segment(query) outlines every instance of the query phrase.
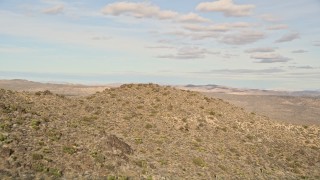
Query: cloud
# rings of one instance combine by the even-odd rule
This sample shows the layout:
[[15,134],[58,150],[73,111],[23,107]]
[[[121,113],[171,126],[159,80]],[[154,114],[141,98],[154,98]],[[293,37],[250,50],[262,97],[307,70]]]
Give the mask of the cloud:
[[242,31],[242,32],[234,34],[228,34],[223,36],[221,40],[220,38],[220,42],[227,44],[236,45],[241,45],[253,43],[264,38],[265,38],[265,34],[261,32],[255,31]]
[[283,62],[287,62],[291,59],[290,58],[284,57],[278,54],[254,54],[256,55],[251,55],[252,60],[253,59],[255,59],[260,60],[255,62],[257,63],[272,63]]
[[196,47],[185,47],[178,50],[177,54],[173,54],[163,55],[158,56],[158,58],[173,59],[201,59],[205,58],[207,54],[217,54],[214,52],[208,51],[207,49]]
[[236,16],[234,17],[241,16],[247,16],[251,14],[251,12],[255,7],[255,6],[250,4],[248,5],[238,5],[234,4],[232,0],[217,0],[219,1],[207,2],[203,2],[197,5],[196,10],[206,12],[221,12],[225,15],[223,16]]
[[167,46],[148,46],[145,48],[152,49],[172,49],[175,47]]
[[63,6],[65,5],[57,5],[49,8],[45,8],[47,9],[42,10],[42,13],[49,14],[58,14],[63,12],[65,7]]
[[266,47],[264,48],[256,48],[245,50],[246,53],[250,53],[265,52],[273,52],[277,49],[276,48]]
[[309,66],[289,66],[289,68],[294,69],[317,69],[315,67]]
[[209,71],[197,72],[195,73],[208,74],[256,74],[254,75],[261,74],[267,74],[280,73],[285,72],[285,70],[278,68],[270,68],[266,69],[217,69]]
[[276,25],[270,26],[266,29],[268,30],[281,30],[286,29],[289,27],[285,24],[278,24],[280,25]]
[[136,18],[151,18],[163,20],[169,20],[167,19],[174,20],[184,23],[199,23],[210,22],[210,20],[200,16],[198,14],[192,13],[185,14],[181,14],[177,12],[168,10],[163,10],[156,6],[149,3],[143,2],[138,3],[132,2],[117,2],[109,4],[102,9],[102,13],[106,15],[110,15],[117,16],[121,15],[132,16]]
[[147,3],[141,2],[142,3],[126,2],[116,2],[114,3],[108,4],[107,6],[103,8],[102,13],[106,15],[112,15],[116,16],[123,15],[127,15],[132,16],[138,18],[147,18],[166,19],[171,19],[179,15],[177,14],[179,13],[172,11],[162,10],[158,7],[150,4],[151,3]]
[[201,40],[205,39],[214,38],[218,37],[218,34],[210,32],[200,32],[202,31],[196,32],[187,32],[179,30],[175,31],[166,32],[163,34],[170,35],[171,35],[179,37],[183,39],[183,40],[188,39],[197,40]]
[[221,57],[227,59],[233,58],[238,56],[238,55],[227,53],[223,54],[221,54]]
[[94,40],[99,41],[107,40],[111,39],[111,37],[101,36],[95,36],[90,39]]
[[281,21],[281,19],[271,14],[263,14],[259,17],[263,20],[269,22],[276,22]]
[[0,52],[3,53],[22,53],[33,52],[33,49],[25,47],[8,46],[4,46],[0,45]]
[[314,41],[314,44],[312,45],[316,46],[320,46],[320,41]]
[[291,52],[294,53],[305,53],[309,51],[304,50],[295,50]]
[[292,41],[299,38],[300,38],[300,34],[296,32],[294,33],[287,34],[283,36],[274,42],[279,43]]
[[184,28],[190,31],[194,31],[197,32],[201,31],[216,32],[224,32],[236,29],[245,28],[247,28],[253,26],[249,23],[245,22],[236,22],[234,23],[224,23],[212,25],[197,25],[193,24],[185,25]]
[[197,23],[210,22],[210,20],[202,17],[197,14],[193,13],[191,13],[184,15],[180,15],[180,18],[179,16],[178,21],[186,23]]

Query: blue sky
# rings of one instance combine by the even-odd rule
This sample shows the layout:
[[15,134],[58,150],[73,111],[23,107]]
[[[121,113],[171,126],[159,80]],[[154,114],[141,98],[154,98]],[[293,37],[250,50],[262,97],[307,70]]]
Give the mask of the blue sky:
[[99,0],[95,1],[73,0],[66,1],[60,0],[27,0],[23,1],[11,0],[0,0],[0,78],[5,79],[16,78],[40,81],[52,81],[95,84],[111,83],[150,82],[165,84],[217,84],[238,87],[252,88],[297,90],[308,89],[320,89],[320,0],[298,0],[282,1],[274,0],[264,1],[242,0],[193,0],[117,1]]

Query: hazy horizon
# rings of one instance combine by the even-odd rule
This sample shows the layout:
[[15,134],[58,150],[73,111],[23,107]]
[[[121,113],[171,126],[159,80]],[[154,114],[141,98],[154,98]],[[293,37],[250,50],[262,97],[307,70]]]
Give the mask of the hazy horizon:
[[320,90],[320,25],[320,2],[316,0],[268,1],[238,0],[221,0],[211,1],[207,0],[179,1],[158,0],[142,1],[96,1],[34,0],[25,1],[0,1],[0,79],[24,79],[43,82],[63,82],[89,84],[122,83],[146,83],[150,82],[162,84],[216,84],[232,87],[266,89],[297,90]]
[[195,81],[190,81],[186,79],[184,81],[180,79],[179,83],[174,82],[178,79],[172,79],[172,77],[168,77],[165,79],[162,77],[146,76],[135,74],[136,75],[122,74],[111,75],[109,74],[92,74],[88,75],[78,74],[52,74],[44,73],[46,74],[28,73],[12,73],[5,72],[5,75],[3,77],[3,72],[0,71],[0,80],[18,80],[36,82],[42,83],[63,84],[72,84],[94,86],[99,86],[119,84],[124,84],[139,83],[148,84],[150,83],[162,85],[176,86],[197,85],[195,86],[217,85],[222,87],[224,86],[228,88],[250,89],[278,91],[286,91],[290,92],[297,91],[320,91],[320,89],[292,89],[278,88],[262,87],[258,84],[248,84],[246,85],[242,82],[233,83],[235,82],[226,82],[218,81],[210,83]]

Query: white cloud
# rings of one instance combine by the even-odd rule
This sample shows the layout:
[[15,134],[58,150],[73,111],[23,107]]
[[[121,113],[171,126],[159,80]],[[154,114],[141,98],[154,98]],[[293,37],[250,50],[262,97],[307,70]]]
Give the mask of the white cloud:
[[290,33],[288,34],[287,34],[283,36],[277,40],[275,42],[279,43],[292,41],[296,39],[300,38],[300,34],[298,33]]
[[217,0],[219,1],[207,2],[203,2],[199,4],[196,8],[196,10],[206,12],[221,12],[226,16],[247,16],[251,14],[253,9],[255,8],[255,5],[247,4],[249,5],[237,5],[233,3],[233,0]]
[[285,72],[285,70],[277,68],[270,68],[268,69],[217,69],[209,71],[200,72],[196,72],[196,73],[213,74],[256,74],[254,75],[263,74],[267,74],[280,73]]
[[65,7],[63,6],[65,5],[55,5],[55,6],[48,8],[42,10],[42,13],[49,14],[58,14],[63,12]]
[[105,7],[103,8],[102,13],[108,15],[112,15],[117,16],[125,14],[126,15],[133,16],[137,18],[148,18],[167,19],[171,19],[179,15],[177,14],[179,13],[172,11],[162,10],[158,7],[150,4],[151,3],[147,3],[141,2],[142,3],[126,2],[114,2],[116,3],[109,4]]
[[289,68],[294,69],[315,69],[317,68],[307,65],[305,66],[289,66]]
[[291,52],[294,53],[305,53],[309,51],[304,50],[295,50]]
[[257,48],[249,49],[244,52],[249,53],[265,52],[273,52],[277,49],[276,48],[266,47],[262,48]]
[[282,20],[280,18],[275,16],[271,14],[263,14],[259,17],[263,20],[269,22],[277,22]]
[[255,59],[260,60],[255,62],[257,63],[272,63],[283,62],[287,62],[291,59],[290,58],[284,57],[278,54],[267,54],[263,53],[265,54],[257,54],[251,55],[252,60],[253,59]]
[[[67,23],[61,21],[52,23],[53,22],[42,19],[41,20],[31,17],[20,14],[13,13],[8,11],[0,11],[0,20],[0,24],[3,25],[0,29],[0,34],[4,34],[10,36],[14,36],[17,38],[30,38],[36,41],[40,41],[45,44],[48,43],[58,43],[63,46],[66,45],[71,45],[75,47],[85,46],[89,49],[111,50],[123,52],[124,50],[129,53],[135,53],[147,54],[144,47],[148,45],[147,41],[143,39],[139,38],[132,37],[124,34],[119,31],[121,33],[114,33],[115,29],[107,27],[90,26],[81,24]],[[113,38],[109,38],[107,43],[104,41],[98,41],[93,37],[110,37],[111,33]],[[152,57],[152,54],[148,54],[148,56]]]
[[103,36],[95,36],[91,38],[92,40],[101,41],[107,40],[111,39],[111,37]]
[[179,16],[178,21],[188,23],[197,23],[210,22],[210,20],[202,17],[197,14],[193,13],[191,13],[184,15],[180,15],[180,18]]
[[148,46],[145,48],[152,49],[172,49],[175,47],[167,46],[159,45],[161,46]]
[[197,25],[193,24],[185,25],[184,28],[190,31],[199,32],[199,31],[216,32],[224,32],[236,29],[245,28],[247,28],[253,26],[249,23],[245,22],[237,22],[233,23],[224,23],[212,25],[207,26],[203,25]]
[[320,41],[314,41],[314,44],[312,45],[316,46],[320,46]]
[[287,25],[283,24],[279,24],[277,25],[273,25],[268,27],[267,30],[281,30],[286,29],[289,27]]
[[188,23],[199,23],[210,22],[210,20],[200,16],[198,14],[192,13],[185,14],[181,14],[177,12],[168,10],[163,10],[156,6],[149,3],[143,2],[138,3],[132,2],[114,2],[116,3],[109,4],[103,8],[102,13],[106,15],[111,15],[116,16],[123,15],[132,16],[138,18],[153,18],[162,20],[166,19],[175,20],[179,22]]
[[176,59],[201,59],[206,57],[206,54],[217,54],[214,52],[208,51],[207,49],[198,47],[185,47],[178,50],[177,54],[173,54],[163,55],[158,56],[158,58]]
[[227,44],[236,45],[240,45],[253,43],[264,38],[265,38],[265,34],[263,32],[253,31],[241,31],[240,33],[232,34],[228,34],[223,36],[221,40],[220,38],[220,42]]

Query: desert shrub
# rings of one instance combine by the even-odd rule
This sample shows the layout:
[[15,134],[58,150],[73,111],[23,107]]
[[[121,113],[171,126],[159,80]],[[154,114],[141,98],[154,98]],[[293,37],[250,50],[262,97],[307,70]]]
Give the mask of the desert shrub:
[[142,168],[147,166],[147,162],[144,160],[139,160],[135,161],[135,164],[138,166]]
[[222,127],[220,128],[219,129],[225,132],[227,132],[227,127]]
[[193,158],[192,161],[195,165],[202,167],[205,167],[205,161],[202,159],[198,157],[199,158]]
[[168,161],[164,159],[161,159],[160,162],[161,165],[168,165]]
[[56,132],[53,130],[49,130],[49,132],[47,134],[48,138],[53,141],[57,141],[61,139],[62,134],[58,132]]
[[42,93],[45,95],[52,95],[54,93],[50,92],[52,91],[46,90]]
[[138,108],[136,109],[143,109],[144,106],[140,105],[136,107]]
[[98,119],[98,116],[85,116],[83,117],[82,117],[81,121],[84,122],[91,122]]
[[209,114],[210,115],[214,116],[216,113],[214,111],[210,111]]
[[145,128],[147,129],[151,129],[153,126],[152,125],[148,123],[149,124],[146,124]]
[[8,137],[2,134],[0,134],[0,141],[5,141],[7,138]]
[[142,144],[143,142],[141,138],[136,138],[135,141],[136,144]]
[[116,167],[115,166],[111,164],[107,164],[106,166],[105,164],[106,169],[111,170],[109,171],[114,171]]
[[109,175],[108,177],[107,175],[107,180],[129,180],[130,178],[126,176],[117,176]]
[[41,172],[45,170],[45,168],[43,164],[38,162],[37,163],[33,163],[32,165],[32,169],[37,172]]
[[93,152],[92,154],[91,152],[91,156],[95,159],[96,162],[101,163],[105,162],[105,156],[102,154],[98,152]]
[[32,159],[35,160],[39,160],[43,159],[43,155],[41,154],[36,153],[32,154]]
[[202,142],[202,139],[201,139],[198,137],[194,139],[198,142]]
[[76,151],[77,150],[73,147],[69,146],[64,146],[63,148],[63,152],[71,155],[75,153]]
[[183,117],[185,118],[182,118],[183,123],[184,122],[187,122],[187,118]]
[[53,95],[53,93],[51,91],[47,90],[43,91],[44,92],[40,91],[39,91],[34,94],[38,96],[43,95]]
[[62,171],[59,170],[55,168],[49,168],[48,170],[48,174],[56,178],[58,178],[62,177]]
[[40,122],[42,121],[34,119],[32,120],[31,121],[31,127],[34,129],[38,130],[40,127],[38,126],[42,123]]

